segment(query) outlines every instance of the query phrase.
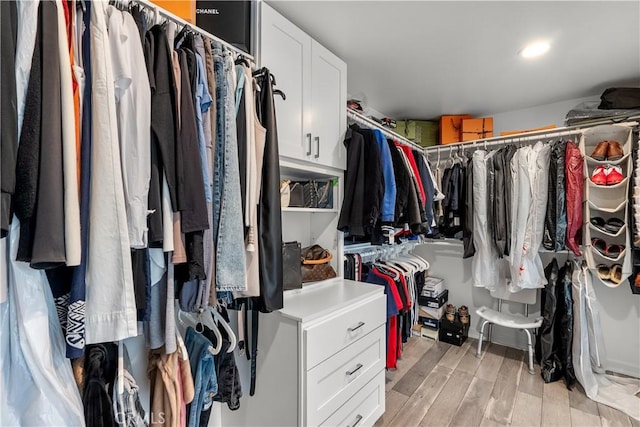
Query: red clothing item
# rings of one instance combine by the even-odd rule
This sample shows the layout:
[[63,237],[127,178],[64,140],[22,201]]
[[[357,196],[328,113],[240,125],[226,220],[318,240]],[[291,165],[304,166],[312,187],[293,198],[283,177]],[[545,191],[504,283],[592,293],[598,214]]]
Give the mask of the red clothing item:
[[386,357],[386,369],[397,369],[397,357],[398,339],[397,316],[389,318],[389,330],[388,345]]
[[396,142],[396,146],[400,148],[405,154],[409,161],[412,171],[417,183],[422,203],[424,207],[426,204],[426,194],[419,172],[416,161],[411,148],[406,145],[400,144]]

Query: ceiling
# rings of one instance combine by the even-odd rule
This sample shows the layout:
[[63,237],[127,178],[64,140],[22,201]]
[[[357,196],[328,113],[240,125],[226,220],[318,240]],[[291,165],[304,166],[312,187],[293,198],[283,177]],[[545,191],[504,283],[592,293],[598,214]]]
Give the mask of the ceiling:
[[[477,116],[510,111],[571,99],[600,94],[605,88],[613,86],[640,86],[640,1],[536,1],[271,1],[267,0],[269,4],[345,61],[348,66],[348,93],[365,100],[368,105],[392,117],[429,119],[444,114],[470,113]],[[519,58],[518,51],[528,42],[540,39],[549,40],[552,49],[543,57],[526,60]]]

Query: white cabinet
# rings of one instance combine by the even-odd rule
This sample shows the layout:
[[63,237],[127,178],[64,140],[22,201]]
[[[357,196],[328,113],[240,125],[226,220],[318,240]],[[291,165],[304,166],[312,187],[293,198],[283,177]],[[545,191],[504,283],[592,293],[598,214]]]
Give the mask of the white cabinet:
[[262,2],[260,57],[262,65],[268,67],[276,78],[277,88],[285,92],[286,100],[276,98],[277,123],[280,155],[287,158],[309,162],[344,170],[346,165],[346,152],[342,143],[346,127],[346,117],[344,110],[346,103],[346,64],[269,6]]
[[[284,309],[267,315],[260,315],[260,320],[256,391],[254,396],[243,398],[239,411],[222,410],[222,425],[300,426],[341,425],[371,426],[384,413],[386,342],[385,344],[386,298],[380,286],[340,279],[334,279],[297,290],[285,292]],[[247,394],[248,370],[241,368],[243,394]]]

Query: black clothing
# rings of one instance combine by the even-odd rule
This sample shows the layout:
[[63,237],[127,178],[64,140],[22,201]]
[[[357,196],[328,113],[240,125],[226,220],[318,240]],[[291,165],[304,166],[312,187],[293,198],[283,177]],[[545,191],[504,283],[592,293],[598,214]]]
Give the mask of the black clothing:
[[162,205],[161,201],[163,173],[166,177],[173,211],[178,211],[176,165],[177,110],[175,97],[176,87],[174,79],[172,56],[164,30],[161,25],[155,25],[145,34],[145,56],[151,91],[151,161],[152,165],[149,195],[149,209],[156,211],[148,216],[149,230],[149,244],[157,244],[163,240],[162,225]]
[[384,195],[384,177],[382,169],[382,164],[381,155],[374,132],[369,129],[360,128],[356,125],[352,125],[351,129],[363,136],[364,140],[364,182],[365,188],[363,200],[363,222],[366,235],[371,234],[382,214],[381,208]]
[[62,141],[61,84],[58,36],[57,5],[52,1],[41,2],[39,13],[39,22],[42,38],[42,68],[47,71],[42,73],[42,89],[40,158],[34,234],[30,267],[44,269],[64,265],[66,259],[65,248],[64,193],[63,174]]
[[117,370],[117,345],[113,343],[97,344],[87,345],[85,353],[84,368],[84,385],[82,398],[83,402],[85,419],[87,427],[112,427],[118,425],[114,416],[113,403],[111,398]]
[[363,217],[364,177],[364,139],[361,134],[353,131],[352,129],[348,128],[345,135],[344,144],[347,150],[347,169],[345,173],[344,197],[337,228],[341,231],[348,233],[353,236],[364,236]]
[[462,217],[463,239],[463,258],[467,258],[472,257],[475,253],[475,247],[473,239],[473,232],[474,228],[473,221],[473,213],[474,209],[473,196],[473,160],[469,159],[466,166],[464,186],[464,190],[463,192],[465,200],[464,205],[465,206],[464,213]]
[[16,184],[16,165],[18,145],[17,110],[15,67],[17,32],[17,9],[15,1],[2,1],[0,5],[0,49],[2,60],[0,64],[0,72],[2,76],[0,83],[0,134],[1,187],[0,200],[0,237],[6,237],[12,218],[12,197],[14,193]]
[[546,383],[556,381],[561,377],[562,373],[561,363],[557,351],[556,334],[554,330],[556,326],[557,306],[557,297],[556,286],[558,282],[559,274],[559,269],[555,257],[552,262],[545,268],[545,276],[548,282],[541,294],[541,313],[543,317],[543,321],[541,326],[538,330],[538,335],[536,341],[536,354],[539,359],[541,367],[541,375]]
[[38,189],[40,157],[42,102],[42,43],[41,16],[43,7],[41,2],[38,13],[39,24],[36,35],[29,79],[25,100],[24,116],[17,155],[15,195],[13,201],[13,206],[16,215],[20,222],[20,228],[19,245],[16,260],[29,262],[31,259],[35,226],[36,206]]
[[563,250],[565,246],[566,228],[565,177],[565,159],[566,141],[559,141],[554,143],[551,149],[549,168],[548,199],[545,221],[545,225],[543,237],[543,245],[546,249],[558,251]]
[[487,162],[488,173],[492,175],[493,181],[491,187],[487,188],[490,196],[491,204],[488,210],[488,217],[492,242],[498,256],[502,258],[504,254],[509,252],[506,248],[507,240],[507,212],[512,208],[506,204],[507,196],[510,191],[506,184],[508,173],[510,176],[510,166],[506,165],[505,160],[506,152],[507,148],[502,148],[493,155],[491,163]]
[[283,308],[283,272],[282,249],[282,230],[280,196],[279,186],[280,182],[280,176],[276,112],[273,97],[273,90],[271,74],[265,68],[263,74],[257,78],[261,90],[258,97],[260,122],[266,130],[266,135],[259,206],[258,205],[260,266],[260,299],[259,310],[263,312],[269,312]]
[[180,132],[177,147],[182,160],[181,175],[178,180],[178,190],[179,208],[181,212],[181,226],[184,234],[196,231],[202,231],[209,228],[208,214],[205,195],[204,182],[202,171],[197,134],[196,117],[188,71],[188,51],[181,48],[178,52],[181,70],[181,87]]
[[505,245],[504,255],[508,257],[510,253],[511,237],[511,231],[513,227],[512,223],[513,219],[511,216],[511,190],[513,185],[511,171],[511,161],[517,149],[513,146],[508,146],[504,155],[505,190],[504,193],[505,217],[506,242]]

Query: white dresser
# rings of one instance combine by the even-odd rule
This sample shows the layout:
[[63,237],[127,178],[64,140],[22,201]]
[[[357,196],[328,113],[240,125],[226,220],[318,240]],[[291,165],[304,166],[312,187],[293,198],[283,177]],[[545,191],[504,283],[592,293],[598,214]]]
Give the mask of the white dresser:
[[260,316],[256,394],[252,397],[248,397],[247,369],[243,369],[243,396],[239,411],[222,410],[222,425],[279,426],[371,426],[383,414],[385,407],[385,373],[386,345],[385,341],[386,303],[383,287],[338,278],[308,286],[301,290],[285,292],[284,308],[277,312]]

